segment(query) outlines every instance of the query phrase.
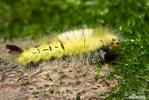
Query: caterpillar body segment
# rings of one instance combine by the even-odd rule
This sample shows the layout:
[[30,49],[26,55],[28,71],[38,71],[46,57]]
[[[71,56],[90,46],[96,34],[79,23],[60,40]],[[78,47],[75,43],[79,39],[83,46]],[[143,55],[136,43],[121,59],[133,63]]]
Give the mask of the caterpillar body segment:
[[[21,50],[24,52],[19,52],[21,53],[17,56],[16,61],[21,65],[25,66],[29,64],[29,63],[33,63],[35,64],[39,62],[41,60],[47,60],[53,58],[60,58],[64,56],[78,55],[81,54],[89,54],[92,52],[94,52],[99,49],[106,46],[110,49],[109,50],[114,47],[117,47],[119,43],[119,38],[114,35],[107,29],[102,27],[103,28],[87,29],[89,28],[77,30],[65,32],[59,35],[55,35],[53,38],[53,40],[50,40],[50,44],[48,44],[44,43],[37,47],[33,47],[29,49],[25,50]],[[8,48],[8,49],[12,50],[9,48]]]
[[22,65],[26,65],[30,63],[31,62],[36,63],[41,60],[47,60],[51,58],[59,58],[63,56],[64,55],[64,51],[62,47],[61,46],[60,42],[54,42],[50,44],[46,44],[42,45],[39,47],[30,48],[29,50],[26,50],[18,56],[16,60],[17,60],[18,63]]

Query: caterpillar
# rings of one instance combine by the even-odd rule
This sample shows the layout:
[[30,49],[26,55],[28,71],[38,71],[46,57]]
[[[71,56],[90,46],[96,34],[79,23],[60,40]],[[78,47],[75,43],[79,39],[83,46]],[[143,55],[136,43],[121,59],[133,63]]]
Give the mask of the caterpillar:
[[[14,52],[14,51],[19,53],[16,58],[16,62],[21,65],[24,66],[28,65],[29,63],[33,63],[35,64],[39,62],[40,60],[44,60],[60,58],[64,56],[78,55],[81,54],[86,53],[84,54],[94,53],[95,51],[99,51],[99,49],[101,49],[106,52],[113,48],[117,47],[118,46],[120,42],[118,37],[113,34],[112,33],[111,31],[106,28],[102,27],[98,27],[100,28],[88,28],[70,31],[65,32],[61,34],[56,35],[48,39],[51,40],[50,43],[45,44],[47,43],[42,44],[39,46],[32,47],[28,49],[24,49],[24,50],[14,45],[7,44],[6,46],[9,50]],[[91,59],[93,57],[92,55]],[[101,58],[103,58],[102,56]]]

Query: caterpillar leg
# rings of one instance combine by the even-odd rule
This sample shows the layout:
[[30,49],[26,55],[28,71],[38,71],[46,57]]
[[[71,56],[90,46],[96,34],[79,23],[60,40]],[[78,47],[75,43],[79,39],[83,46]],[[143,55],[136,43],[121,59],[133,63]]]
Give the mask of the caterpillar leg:
[[105,62],[105,54],[111,49],[107,46],[102,46],[102,47],[98,49],[94,52],[91,52],[89,57],[88,62],[92,65],[98,62],[102,64]]
[[25,68],[30,69],[33,67],[38,67],[40,63],[41,65],[42,61],[41,59],[39,62],[35,63],[32,62],[26,65]]
[[95,52],[91,52],[88,59],[89,64],[93,65],[94,63],[93,59],[94,59]]
[[109,52],[110,48],[109,46],[102,46],[101,49],[102,50],[106,52]]

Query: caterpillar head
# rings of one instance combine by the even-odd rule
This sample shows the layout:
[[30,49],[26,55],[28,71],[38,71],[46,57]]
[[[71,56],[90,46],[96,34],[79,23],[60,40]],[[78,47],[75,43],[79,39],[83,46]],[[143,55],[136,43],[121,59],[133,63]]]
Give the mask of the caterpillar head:
[[111,47],[115,47],[119,46],[120,42],[120,40],[116,37],[111,37]]
[[111,47],[109,48],[114,48],[119,46],[120,42],[121,41],[117,38],[119,37],[117,37],[112,34],[108,34],[108,35],[103,36],[102,40],[104,45]]

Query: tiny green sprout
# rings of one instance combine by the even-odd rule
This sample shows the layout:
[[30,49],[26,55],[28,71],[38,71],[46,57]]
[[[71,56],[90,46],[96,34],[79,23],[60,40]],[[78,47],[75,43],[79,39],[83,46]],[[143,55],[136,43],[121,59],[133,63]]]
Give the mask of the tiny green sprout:
[[99,75],[100,71],[100,64],[98,63],[96,63],[95,72],[94,73],[94,77],[97,81],[99,79],[100,73]]
[[77,95],[76,100],[81,100],[80,97],[80,93],[77,93]]

